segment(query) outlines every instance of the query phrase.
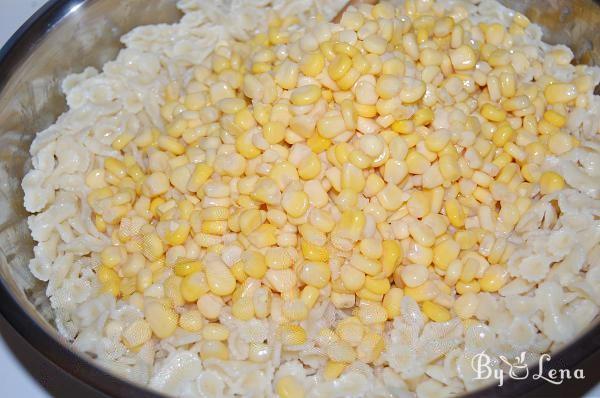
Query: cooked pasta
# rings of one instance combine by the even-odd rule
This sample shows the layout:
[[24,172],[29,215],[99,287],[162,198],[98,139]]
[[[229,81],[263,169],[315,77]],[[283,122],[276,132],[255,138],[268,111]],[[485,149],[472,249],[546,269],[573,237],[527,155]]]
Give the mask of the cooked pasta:
[[346,2],[302,0],[220,1],[182,0],[177,4],[185,14],[177,24],[140,26],[121,38],[126,47],[100,71],[90,68],[66,78],[62,86],[69,108],[50,128],[38,133],[31,147],[33,166],[22,182],[32,235],[37,244],[29,268],[35,277],[45,282],[59,332],[108,370],[167,394],[182,397],[435,397],[455,395],[486,384],[475,376],[470,360],[479,352],[512,358],[525,351],[530,361],[571,341],[597,317],[600,303],[600,148],[600,99],[592,93],[600,78],[600,68],[573,64],[570,48],[542,43],[540,28],[520,14],[492,1],[410,0],[347,8],[339,23],[329,22]]

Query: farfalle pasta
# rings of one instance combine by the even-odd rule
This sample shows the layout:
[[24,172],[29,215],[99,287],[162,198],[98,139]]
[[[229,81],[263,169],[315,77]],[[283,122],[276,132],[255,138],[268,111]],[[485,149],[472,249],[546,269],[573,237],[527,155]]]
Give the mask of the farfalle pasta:
[[66,78],[62,84],[69,110],[38,135],[31,146],[32,168],[22,181],[32,236],[37,243],[28,269],[46,284],[59,332],[104,368],[165,394],[181,397],[435,397],[457,395],[487,384],[476,377],[471,360],[484,351],[496,368],[521,355],[529,362],[570,342],[597,317],[600,303],[600,142],[600,99],[592,93],[600,78],[599,68],[573,64],[570,48],[542,43],[541,30],[524,16],[493,1],[410,0],[347,8],[338,23],[329,22],[345,4],[343,0],[179,1],[183,16],[177,24],[141,26],[121,37],[125,48],[100,71],[90,68]]

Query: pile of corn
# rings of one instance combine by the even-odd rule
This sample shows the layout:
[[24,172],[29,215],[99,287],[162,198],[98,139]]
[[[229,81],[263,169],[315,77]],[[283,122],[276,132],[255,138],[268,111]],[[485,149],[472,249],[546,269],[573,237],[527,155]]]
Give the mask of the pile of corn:
[[[384,349],[384,324],[400,314],[400,301],[405,295],[413,298],[432,322],[444,322],[456,316],[467,321],[474,316],[478,303],[477,292],[497,292],[510,280],[504,264],[514,248],[507,238],[526,210],[541,196],[564,188],[562,175],[540,169],[546,156],[564,154],[579,143],[563,131],[569,106],[586,106],[582,93],[590,89],[590,77],[582,75],[567,83],[546,75],[535,83],[519,83],[518,68],[528,64],[527,56],[512,44],[530,22],[518,13],[509,28],[499,24],[472,24],[460,10],[447,14],[430,2],[407,1],[401,9],[385,3],[348,10],[337,25],[317,20],[310,29],[299,29],[297,18],[270,15],[267,33],[260,33],[247,43],[233,42],[217,47],[206,65],[196,67],[187,86],[174,81],[166,87],[161,112],[166,128],[148,130],[137,136],[124,132],[111,145],[121,156],[105,158],[103,166],[88,174],[89,201],[97,229],[111,237],[113,244],[98,254],[97,276],[105,291],[138,307],[146,316],[122,330],[122,342],[134,351],[152,338],[166,339],[179,328],[202,335],[200,358],[228,359],[228,328],[217,321],[225,306],[240,320],[272,318],[278,323],[277,336],[284,346],[305,344],[308,332],[301,325],[316,304],[327,301],[349,315],[333,329],[323,329],[316,340],[329,359],[322,376],[333,380],[354,360],[374,363]],[[261,362],[270,360],[271,348],[265,343],[251,343],[247,360]],[[296,397],[302,386],[289,375],[276,385],[281,396]],[[558,51],[551,54],[559,64],[569,57]]]

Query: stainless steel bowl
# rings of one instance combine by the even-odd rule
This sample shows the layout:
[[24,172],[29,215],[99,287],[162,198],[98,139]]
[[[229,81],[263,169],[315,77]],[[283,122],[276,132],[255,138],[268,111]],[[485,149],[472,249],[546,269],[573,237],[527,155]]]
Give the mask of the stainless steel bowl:
[[[134,27],[140,25],[176,21],[180,16],[173,0],[54,0],[49,2],[24,24],[0,51],[0,311],[16,331],[45,357],[79,380],[108,395],[118,397],[159,397],[159,395],[109,374],[97,367],[88,356],[73,351],[68,343],[53,328],[52,311],[44,292],[44,285],[32,277],[27,267],[32,251],[33,244],[27,225],[20,181],[30,166],[29,146],[36,132],[50,125],[65,109],[65,102],[59,91],[60,82],[69,73],[82,71],[86,66],[100,67],[107,61],[115,57],[120,47],[119,37]],[[600,7],[595,0],[533,0],[529,1],[501,0],[505,4],[521,11],[545,28],[545,37],[548,42],[566,44],[573,48],[578,62],[600,65],[600,35],[595,31],[600,23]],[[555,355],[547,367],[573,367],[594,353],[600,353],[600,325],[596,323],[570,345]],[[507,381],[504,388],[490,387],[469,395],[482,397],[497,396],[515,396],[532,389],[541,381],[528,380],[524,381]]]

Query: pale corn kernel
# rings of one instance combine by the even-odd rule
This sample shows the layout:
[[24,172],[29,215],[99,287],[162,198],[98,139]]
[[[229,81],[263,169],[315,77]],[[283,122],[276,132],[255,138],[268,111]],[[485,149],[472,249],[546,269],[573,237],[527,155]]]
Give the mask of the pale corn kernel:
[[229,360],[229,351],[226,345],[222,341],[214,340],[206,340],[201,342],[200,346],[199,355],[202,360],[207,360],[213,358],[223,360]]
[[154,334],[159,338],[163,339],[172,335],[177,327],[179,317],[173,309],[159,302],[149,302],[151,303],[146,303],[144,311],[145,317],[149,324]]
[[297,345],[304,344],[307,339],[307,334],[305,330],[299,325],[288,323],[279,326],[277,330],[277,335],[283,345]]
[[403,296],[403,290],[397,287],[392,287],[385,295],[383,299],[382,304],[385,309],[390,320],[400,315],[401,313],[401,303]]
[[413,288],[422,285],[427,279],[429,274],[428,270],[424,265],[416,264],[405,265],[401,270],[400,273],[402,280],[406,286]]
[[264,256],[264,261],[268,268],[281,270],[286,269],[292,266],[292,259],[290,254],[287,249],[278,247],[272,248],[267,248]]
[[412,288],[408,286],[404,288],[404,295],[413,298],[416,302],[421,302],[434,299],[438,294],[438,290],[430,280],[416,287]]
[[476,294],[472,292],[467,292],[459,296],[455,301],[453,305],[453,309],[457,316],[463,319],[468,319],[474,316],[477,309],[479,300],[477,298]]
[[308,285],[315,287],[320,289],[325,287],[329,281],[331,276],[331,272],[328,264],[321,262],[306,262],[301,265],[299,272],[299,276],[302,281]]
[[207,323],[202,329],[202,336],[205,340],[209,340],[224,341],[228,339],[230,334],[229,330],[223,325],[219,323]]
[[123,331],[122,336],[123,343],[129,348],[133,348],[138,347],[144,344],[149,341],[152,336],[152,330],[148,322],[142,319],[140,319],[135,321],[131,324]]
[[357,315],[361,322],[366,325],[370,325],[385,322],[387,319],[387,313],[384,307],[379,304],[374,303],[367,306],[359,307]]
[[100,258],[102,265],[110,268],[114,268],[118,265],[122,263],[124,259],[124,256],[121,247],[115,246],[109,246],[102,250],[100,254]]
[[191,310],[183,312],[180,316],[179,321],[179,326],[183,329],[189,332],[197,332],[201,330],[203,326],[203,318],[201,313],[197,310]]
[[[454,68],[458,71],[473,69],[477,61],[477,57],[473,49],[469,46],[465,45],[462,45],[450,51],[450,59]],[[459,28],[461,26],[456,26]]]
[[574,145],[574,141],[572,136],[566,133],[557,132],[551,135],[548,140],[548,148],[550,152],[557,155],[561,155],[573,149]]
[[364,272],[354,267],[348,266],[342,266],[342,272],[340,277],[345,288],[350,291],[357,291],[362,288],[365,282],[366,278]]

